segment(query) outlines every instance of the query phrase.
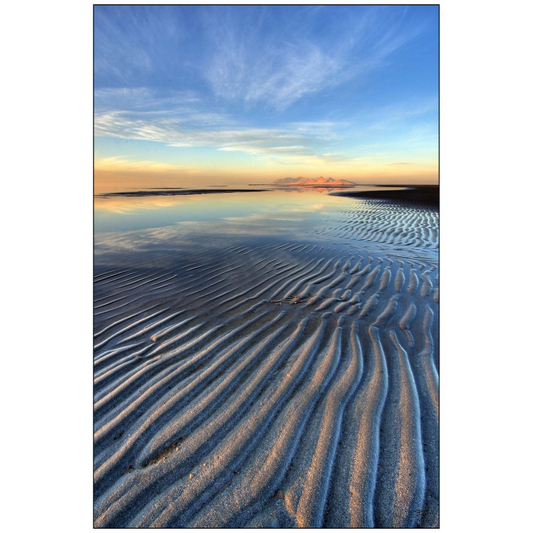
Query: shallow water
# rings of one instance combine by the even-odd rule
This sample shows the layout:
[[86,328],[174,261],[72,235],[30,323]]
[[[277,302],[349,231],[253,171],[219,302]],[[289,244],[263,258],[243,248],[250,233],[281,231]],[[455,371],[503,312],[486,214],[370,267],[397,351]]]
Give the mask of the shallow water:
[[[172,196],[164,197],[148,196],[139,198],[131,197],[96,197],[95,202],[95,232],[126,231],[196,223],[215,222],[218,228],[226,228],[230,234],[236,225],[243,225],[252,231],[260,225],[271,224],[289,229],[304,221],[309,225],[338,210],[346,203],[344,199],[327,194],[310,191],[298,191],[284,190],[243,193],[225,193],[205,195]],[[212,229],[206,225],[205,230]]]
[[[159,252],[164,245],[164,254],[186,250],[190,245],[201,247],[211,246],[219,250],[240,243],[252,244],[268,240],[276,241],[283,240],[305,243],[317,243],[329,247],[351,247],[355,241],[359,241],[362,248],[379,249],[384,250],[383,243],[388,244],[376,233],[373,239],[368,235],[357,235],[357,231],[345,232],[337,225],[347,214],[355,222],[354,227],[368,225],[370,231],[377,228],[381,202],[331,195],[326,192],[291,190],[276,191],[161,197],[96,197],[94,215],[95,245],[95,265],[97,269],[113,257],[130,252]],[[407,208],[425,222],[423,213],[437,211],[417,208]],[[389,253],[403,249],[401,240],[388,242],[397,245],[390,247]],[[436,245],[432,242],[427,246],[423,248],[436,250]],[[382,246],[370,245],[374,241],[380,241]],[[407,246],[417,241],[407,240]]]
[[334,196],[317,191],[282,191],[163,197],[95,199],[95,525],[107,527],[433,527],[438,524],[438,215],[437,209],[380,200]]

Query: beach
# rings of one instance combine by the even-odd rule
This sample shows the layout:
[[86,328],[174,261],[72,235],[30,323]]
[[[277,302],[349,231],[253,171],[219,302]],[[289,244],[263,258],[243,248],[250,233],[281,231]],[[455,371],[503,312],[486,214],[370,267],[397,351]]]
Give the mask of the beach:
[[[438,188],[418,195],[384,191],[353,193],[255,191],[251,194],[220,190],[206,194],[129,194],[122,198],[101,198],[95,220],[94,321],[94,527],[439,527],[439,420],[438,393],[439,231]],[[162,223],[144,227],[120,226],[129,205],[132,210],[160,210]]]

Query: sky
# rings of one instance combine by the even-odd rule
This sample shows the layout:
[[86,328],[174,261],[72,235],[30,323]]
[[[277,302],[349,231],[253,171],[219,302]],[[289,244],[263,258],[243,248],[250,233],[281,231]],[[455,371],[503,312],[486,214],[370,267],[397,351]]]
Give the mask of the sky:
[[94,6],[94,129],[95,187],[180,186],[205,186],[223,184],[267,183],[284,177],[330,177],[362,183],[437,183],[438,174],[438,6]]

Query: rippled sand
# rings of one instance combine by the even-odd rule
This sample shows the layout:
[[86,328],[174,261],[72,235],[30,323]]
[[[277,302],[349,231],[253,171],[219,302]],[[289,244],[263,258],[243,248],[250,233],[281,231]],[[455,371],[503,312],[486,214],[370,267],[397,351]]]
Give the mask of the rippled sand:
[[438,527],[438,209],[384,200],[341,198],[340,209],[295,235],[288,232],[257,236],[237,232],[209,236],[181,226],[97,237],[94,287],[95,305],[95,527]]

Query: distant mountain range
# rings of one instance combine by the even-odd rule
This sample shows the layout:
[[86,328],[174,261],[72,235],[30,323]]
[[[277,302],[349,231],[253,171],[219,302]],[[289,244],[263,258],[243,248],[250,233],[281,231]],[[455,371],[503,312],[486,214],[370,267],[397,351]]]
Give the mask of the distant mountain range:
[[340,180],[329,177],[327,178],[322,177],[314,178],[306,178],[301,176],[296,178],[289,177],[276,180],[271,183],[275,185],[288,186],[328,187],[335,188],[340,187],[354,187],[356,183],[346,180]]

